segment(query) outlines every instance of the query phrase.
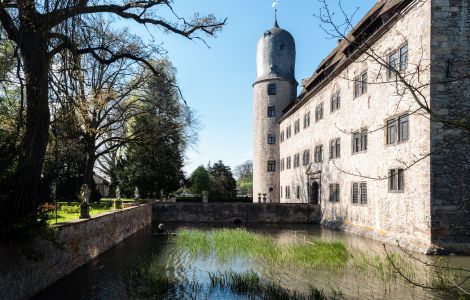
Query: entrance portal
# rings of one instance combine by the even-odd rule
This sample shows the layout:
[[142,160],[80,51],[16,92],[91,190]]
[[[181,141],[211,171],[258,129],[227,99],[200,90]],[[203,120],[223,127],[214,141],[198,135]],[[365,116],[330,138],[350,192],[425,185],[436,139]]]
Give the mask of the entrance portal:
[[313,204],[319,204],[319,185],[317,181],[312,181],[312,182],[310,186],[310,197],[309,202]]

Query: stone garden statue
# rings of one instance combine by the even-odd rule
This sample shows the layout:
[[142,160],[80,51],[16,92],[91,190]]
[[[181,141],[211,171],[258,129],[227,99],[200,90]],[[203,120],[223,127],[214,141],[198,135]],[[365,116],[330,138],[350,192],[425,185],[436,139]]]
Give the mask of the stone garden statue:
[[140,199],[140,196],[139,189],[140,188],[136,187],[134,193],[135,200],[136,200]]
[[121,192],[119,186],[116,189],[115,193],[116,197],[116,199],[114,201],[114,209],[122,209]]
[[80,195],[82,202],[80,206],[80,219],[86,219],[90,218],[89,209],[89,202],[90,192],[89,188],[87,184],[83,184],[80,190]]

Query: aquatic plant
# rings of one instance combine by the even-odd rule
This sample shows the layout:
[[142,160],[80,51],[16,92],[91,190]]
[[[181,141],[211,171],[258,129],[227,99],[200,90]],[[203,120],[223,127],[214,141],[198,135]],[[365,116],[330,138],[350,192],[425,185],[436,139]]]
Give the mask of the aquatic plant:
[[251,298],[255,298],[258,297],[262,299],[289,300],[322,300],[327,299],[323,291],[310,284],[306,293],[302,293],[297,291],[292,291],[276,283],[261,279],[257,273],[252,270],[239,273],[229,270],[229,271],[213,273],[209,273],[210,283],[210,290],[217,290],[229,291],[233,293]]
[[208,232],[197,230],[180,230],[176,236],[176,244],[179,249],[188,251],[192,255],[209,254],[213,254],[220,260],[225,261],[234,257],[241,257],[262,260],[274,265],[283,264],[307,267],[314,267],[318,266],[330,268],[341,268],[346,266],[350,255],[345,246],[339,242],[333,242],[317,241],[306,243],[298,243],[280,244],[270,237],[248,231],[245,229],[218,229]]

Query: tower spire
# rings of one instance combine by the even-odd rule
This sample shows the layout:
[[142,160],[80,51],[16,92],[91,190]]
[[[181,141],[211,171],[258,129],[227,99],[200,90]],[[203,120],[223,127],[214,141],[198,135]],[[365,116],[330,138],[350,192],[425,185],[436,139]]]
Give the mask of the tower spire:
[[277,19],[277,7],[275,10],[275,19],[274,28],[279,28],[278,22]]

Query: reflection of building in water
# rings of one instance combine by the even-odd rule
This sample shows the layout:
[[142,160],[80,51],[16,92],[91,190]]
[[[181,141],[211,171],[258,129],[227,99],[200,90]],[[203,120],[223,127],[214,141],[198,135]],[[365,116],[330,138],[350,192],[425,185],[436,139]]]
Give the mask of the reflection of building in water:
[[[276,20],[274,27],[264,32],[257,45],[257,77],[254,86],[254,158],[254,201],[266,193],[269,202],[309,202],[321,205],[323,224],[391,243],[398,239],[403,246],[424,252],[432,251],[438,246],[470,251],[470,148],[468,144],[449,147],[449,142],[464,135],[458,130],[451,130],[431,120],[430,115],[422,110],[400,78],[413,87],[423,85],[419,91],[434,110],[450,118],[470,114],[469,85],[448,84],[448,80],[438,80],[468,73],[468,55],[470,51],[468,32],[470,25],[470,0],[452,2],[395,0],[377,2],[371,10],[322,62],[311,77],[303,80],[301,94],[296,95],[297,82],[295,78],[295,43],[291,34],[280,28]],[[379,60],[375,60],[368,56],[373,51]]]

